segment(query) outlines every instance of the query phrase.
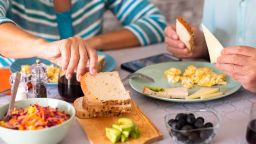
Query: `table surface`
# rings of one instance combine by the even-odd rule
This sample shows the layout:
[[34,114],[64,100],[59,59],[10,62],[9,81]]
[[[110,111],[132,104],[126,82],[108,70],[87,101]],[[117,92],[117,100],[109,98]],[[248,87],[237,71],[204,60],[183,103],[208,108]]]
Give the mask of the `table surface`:
[[[156,126],[164,136],[164,140],[154,143],[157,144],[168,144],[172,143],[164,124],[164,116],[169,113],[181,110],[190,109],[204,109],[206,108],[215,110],[219,115],[221,119],[220,127],[216,136],[212,143],[215,144],[245,144],[245,137],[246,129],[249,118],[249,113],[251,104],[256,101],[256,96],[253,94],[243,89],[232,95],[228,97],[221,99],[209,102],[197,103],[190,104],[178,103],[166,102],[153,99],[144,96],[136,92],[127,84],[125,84],[126,88],[131,92],[131,95],[140,108],[145,114]],[[126,62],[137,59],[146,57],[157,54],[166,52],[166,44],[159,44],[143,47],[120,50],[110,51],[105,52],[114,57],[117,62],[116,70],[120,72],[121,78],[126,76],[130,73],[120,69],[120,64]],[[61,144],[80,144],[89,143],[88,139],[77,121],[75,121],[70,131]],[[56,87],[49,87],[48,90],[48,96],[55,98],[60,98],[57,91]],[[0,104],[7,103],[10,97],[6,96],[4,97],[0,97]],[[0,144],[5,143],[0,140]]]

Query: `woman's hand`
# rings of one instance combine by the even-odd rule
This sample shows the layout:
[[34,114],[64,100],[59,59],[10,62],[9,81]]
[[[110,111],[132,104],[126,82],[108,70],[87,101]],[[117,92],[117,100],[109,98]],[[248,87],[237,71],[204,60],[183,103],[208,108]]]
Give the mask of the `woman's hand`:
[[222,51],[222,54],[218,59],[216,66],[235,79],[241,83],[245,89],[255,93],[256,91],[256,49],[251,47],[245,46],[236,46],[232,47],[226,48]]
[[88,46],[86,46],[85,41],[79,37],[74,37],[70,38],[53,42],[43,42],[39,47],[40,51],[42,51],[39,55],[39,57],[50,60],[51,61],[61,66],[62,68],[65,72],[67,79],[70,79],[73,73],[77,71],[77,78],[79,81],[81,77],[88,69],[87,65],[89,62],[89,70],[91,74],[96,74],[97,70],[97,55],[95,49]]
[[165,41],[168,46],[167,50],[171,53],[180,58],[207,58],[208,56],[208,52],[204,38],[203,34],[199,29],[193,28],[192,29],[194,33],[194,47],[192,51],[189,51],[189,50],[182,41],[181,42],[176,32],[176,28],[173,24],[173,26],[168,26],[165,30]]

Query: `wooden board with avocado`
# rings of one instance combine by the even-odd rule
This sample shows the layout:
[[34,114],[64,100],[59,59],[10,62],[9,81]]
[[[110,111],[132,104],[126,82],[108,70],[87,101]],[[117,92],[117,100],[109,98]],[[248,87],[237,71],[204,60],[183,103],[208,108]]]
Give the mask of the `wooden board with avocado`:
[[[128,118],[135,122],[136,125],[139,130],[139,137],[136,139],[131,137],[135,137],[136,135],[135,136],[131,136],[126,142],[130,144],[146,144],[154,142],[163,138],[161,133],[159,131],[143,113],[133,101],[132,102],[132,109],[131,113],[124,115],[121,117],[103,117],[97,118],[83,119],[77,118],[81,126],[87,135],[89,140],[91,144],[98,144],[102,143],[107,144],[111,144],[112,142],[107,138],[106,133],[106,127],[109,134],[110,133],[118,133],[115,135],[119,135],[120,131],[116,131],[112,129],[108,129],[112,127],[121,128],[117,125],[112,125],[116,123],[117,123],[119,119],[123,117]],[[126,137],[122,136],[124,140]],[[126,131],[122,134],[125,135]]]

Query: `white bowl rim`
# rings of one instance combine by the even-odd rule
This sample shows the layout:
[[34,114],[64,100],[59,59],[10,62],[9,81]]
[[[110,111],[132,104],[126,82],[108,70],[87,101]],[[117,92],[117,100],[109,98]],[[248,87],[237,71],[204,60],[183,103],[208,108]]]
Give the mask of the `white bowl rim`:
[[[23,133],[30,132],[28,133],[35,132],[40,132],[47,131],[49,130],[58,128],[72,121],[73,121],[73,120],[75,116],[76,111],[73,105],[65,101],[59,99],[49,98],[29,98],[25,100],[21,100],[14,102],[17,103],[25,101],[41,100],[52,101],[50,100],[59,101],[63,102],[71,107],[73,112],[74,112],[70,117],[69,119],[60,124],[47,128],[40,129],[36,130],[18,130],[2,127],[0,125],[0,130],[3,130],[13,132]],[[0,109],[6,106],[7,105],[9,105],[9,103],[7,103],[2,105],[1,104]]]

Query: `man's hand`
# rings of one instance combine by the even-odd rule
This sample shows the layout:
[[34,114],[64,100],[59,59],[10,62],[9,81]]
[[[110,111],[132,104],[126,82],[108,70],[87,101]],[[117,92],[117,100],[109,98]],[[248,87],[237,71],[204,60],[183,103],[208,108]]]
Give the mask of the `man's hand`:
[[225,48],[222,52],[222,54],[218,59],[216,66],[232,77],[243,85],[244,88],[252,92],[256,92],[256,49],[251,47],[245,46],[233,46],[235,47],[231,47]]
[[189,50],[182,41],[181,42],[176,32],[176,29],[174,25],[172,26],[168,26],[165,30],[165,41],[168,46],[167,50],[171,53],[180,58],[207,58],[208,56],[208,52],[204,38],[203,34],[199,29],[193,28],[195,41],[194,42],[194,47],[191,53]]
[[76,72],[77,74],[77,79],[80,80],[80,77],[85,73],[88,68],[87,65],[89,61],[89,70],[91,74],[96,74],[97,70],[97,55],[95,49],[90,47],[86,45],[84,40],[79,37],[73,37],[71,38],[70,38],[54,42],[43,42],[39,47],[39,49],[43,52],[39,54],[39,57],[47,59],[61,66],[62,68],[65,72],[67,79],[70,79],[73,73]]

